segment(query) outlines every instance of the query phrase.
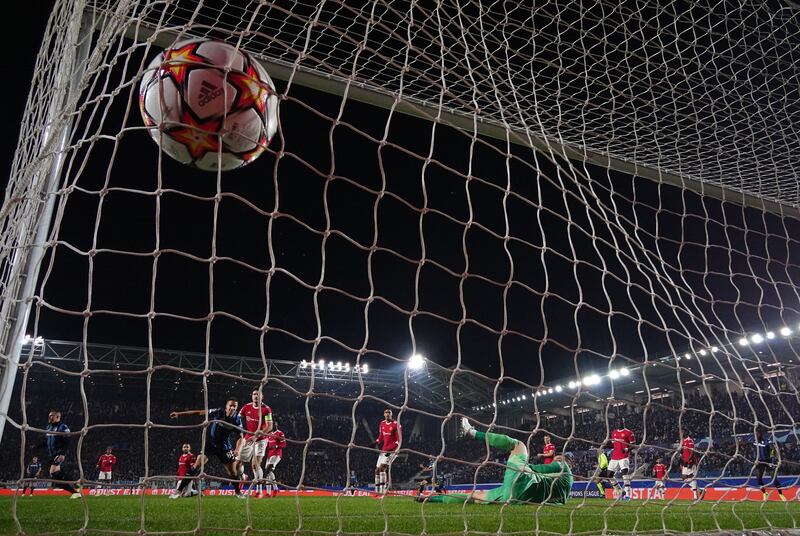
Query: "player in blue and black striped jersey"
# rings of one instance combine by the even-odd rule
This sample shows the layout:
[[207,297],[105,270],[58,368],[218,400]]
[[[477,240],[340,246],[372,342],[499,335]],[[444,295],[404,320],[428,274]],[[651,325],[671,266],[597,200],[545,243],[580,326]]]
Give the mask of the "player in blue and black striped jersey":
[[772,481],[769,487],[774,487],[777,491],[781,500],[786,501],[786,498],[783,493],[781,488],[781,484],[777,477],[778,468],[777,453],[777,447],[764,432],[760,427],[755,433],[755,439],[754,443],[755,451],[755,463],[754,468],[758,485],[762,493],[763,500],[766,501],[768,496],[763,478],[766,471],[772,472]]
[[24,481],[21,495],[25,497],[26,491],[30,490],[30,496],[33,496],[33,480],[41,477],[42,469],[42,465],[39,461],[38,457],[34,456],[26,468],[26,480]]
[[[243,426],[238,411],[238,400],[231,398],[226,401],[225,407],[208,410],[190,410],[170,413],[170,418],[176,419],[184,415],[194,415],[207,416],[210,423],[207,434],[207,438],[204,451],[201,455],[212,456],[216,457],[222,464],[228,477],[234,479],[233,486],[236,496],[242,496],[235,465],[236,455],[239,446],[240,432]],[[204,463],[208,460],[204,459]]]
[[[61,421],[61,412],[56,409],[52,409],[48,415],[48,423],[45,429],[47,432],[46,438],[47,462],[49,466],[49,475],[51,479],[60,481],[69,480],[65,470],[67,451],[70,439],[69,435],[70,431],[67,425]],[[70,483],[53,482],[53,486],[69,492],[71,499],[76,499],[82,496]]]

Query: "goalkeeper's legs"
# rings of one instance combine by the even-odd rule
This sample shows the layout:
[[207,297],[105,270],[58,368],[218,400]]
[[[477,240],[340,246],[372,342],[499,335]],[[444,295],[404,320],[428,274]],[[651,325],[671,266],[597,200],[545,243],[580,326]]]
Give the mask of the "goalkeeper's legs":
[[471,425],[466,417],[462,417],[461,422],[461,428],[463,433],[468,437],[486,443],[491,447],[503,450],[509,451],[511,455],[522,454],[527,457],[528,453],[526,445],[520,441],[503,434],[499,434],[487,432],[482,432],[478,431]]

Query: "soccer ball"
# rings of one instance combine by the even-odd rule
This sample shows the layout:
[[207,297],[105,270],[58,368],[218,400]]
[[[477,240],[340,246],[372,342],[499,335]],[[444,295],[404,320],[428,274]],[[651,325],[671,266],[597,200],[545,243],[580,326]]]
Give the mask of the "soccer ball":
[[277,129],[278,116],[277,109],[278,100],[273,82],[265,70],[247,53],[223,42],[204,39],[191,39],[178,42],[154,58],[140,84],[139,97],[141,114],[152,138],[164,152],[179,162],[207,171],[230,170],[247,164],[255,159],[265,150]]

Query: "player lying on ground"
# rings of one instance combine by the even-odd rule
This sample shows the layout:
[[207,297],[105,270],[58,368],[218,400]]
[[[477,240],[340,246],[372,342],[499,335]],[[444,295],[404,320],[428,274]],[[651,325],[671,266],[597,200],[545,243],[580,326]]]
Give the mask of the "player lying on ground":
[[509,457],[506,464],[502,485],[494,489],[483,491],[476,491],[470,494],[459,494],[437,495],[425,498],[420,496],[416,500],[438,503],[462,503],[467,502],[490,503],[523,502],[536,503],[565,504],[570,495],[573,481],[573,475],[571,469],[572,457],[571,453],[566,453],[562,456],[556,456],[551,464],[528,464],[528,451],[525,444],[506,435],[477,431],[464,416],[461,423],[462,431],[466,436],[498,449],[509,451]]

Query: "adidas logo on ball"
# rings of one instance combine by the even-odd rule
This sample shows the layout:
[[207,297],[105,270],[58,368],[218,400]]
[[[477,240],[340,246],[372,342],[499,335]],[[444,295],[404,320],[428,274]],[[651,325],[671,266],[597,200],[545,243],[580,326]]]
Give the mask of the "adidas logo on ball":
[[214,85],[207,81],[203,80],[201,83],[200,94],[200,99],[198,105],[202,107],[209,103],[223,94],[223,88]]

